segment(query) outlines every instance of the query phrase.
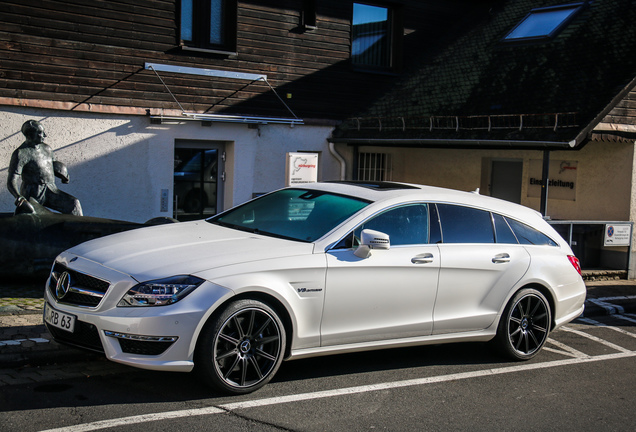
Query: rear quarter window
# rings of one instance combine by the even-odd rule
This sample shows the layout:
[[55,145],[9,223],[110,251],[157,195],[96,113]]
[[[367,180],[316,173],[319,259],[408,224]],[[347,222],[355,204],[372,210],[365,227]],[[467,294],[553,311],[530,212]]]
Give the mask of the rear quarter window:
[[518,244],[517,238],[503,216],[497,214],[493,214],[493,219],[495,224],[496,238],[496,243],[511,244]]
[[558,244],[549,237],[541,232],[525,224],[509,218],[505,218],[509,225],[512,229],[520,244],[535,245],[542,245],[557,246]]

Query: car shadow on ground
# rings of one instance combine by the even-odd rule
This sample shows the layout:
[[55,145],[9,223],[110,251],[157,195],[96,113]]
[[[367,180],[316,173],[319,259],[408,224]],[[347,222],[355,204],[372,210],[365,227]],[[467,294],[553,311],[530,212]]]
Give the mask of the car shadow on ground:
[[[144,406],[151,403],[155,410],[164,403],[171,404],[180,402],[205,406],[222,404],[241,400],[266,398],[290,394],[370,384],[398,379],[405,379],[434,375],[451,368],[454,372],[479,369],[486,365],[494,365],[502,362],[502,358],[493,353],[486,343],[460,343],[453,344],[394,349],[335,355],[284,362],[273,381],[257,392],[242,396],[227,396],[208,387],[196,373],[179,373],[148,371],[124,366],[118,367],[114,373],[89,375],[82,378],[59,379],[45,382],[4,387],[0,396],[0,412],[71,407],[88,407],[120,405],[130,412],[131,404],[142,407],[141,413],[146,412]],[[104,362],[105,368],[111,364],[106,359],[98,358],[94,363]],[[30,371],[25,367],[26,373],[37,373],[36,368]]]

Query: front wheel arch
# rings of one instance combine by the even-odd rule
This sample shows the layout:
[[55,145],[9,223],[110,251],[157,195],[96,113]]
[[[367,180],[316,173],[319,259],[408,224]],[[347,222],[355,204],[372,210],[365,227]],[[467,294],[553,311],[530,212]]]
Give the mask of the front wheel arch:
[[[238,294],[227,299],[222,303],[215,307],[214,312],[206,319],[205,324],[201,327],[203,328],[210,322],[218,317],[227,307],[231,303],[239,300],[250,299],[260,301],[268,305],[277,313],[283,324],[286,335],[286,351],[283,357],[288,358],[291,354],[291,345],[294,333],[294,328],[291,317],[285,305],[276,298],[266,293],[254,291]],[[199,331],[196,342],[194,355],[196,368],[196,363],[197,353],[200,349],[201,331]]]
[[235,298],[218,308],[218,312],[212,315],[202,329],[195,354],[195,371],[206,383],[226,393],[237,395],[249,393],[262,387],[272,379],[284,359],[287,339],[284,325],[277,311],[268,304],[253,298]]

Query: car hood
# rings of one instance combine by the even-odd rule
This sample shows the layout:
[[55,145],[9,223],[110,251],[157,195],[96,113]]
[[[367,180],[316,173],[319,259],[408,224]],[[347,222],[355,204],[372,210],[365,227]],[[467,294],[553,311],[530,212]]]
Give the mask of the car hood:
[[74,247],[69,252],[131,276],[141,282],[176,275],[193,274],[218,267],[268,259],[307,254],[313,253],[313,244],[269,237],[221,227],[202,220],[137,229],[93,240]]

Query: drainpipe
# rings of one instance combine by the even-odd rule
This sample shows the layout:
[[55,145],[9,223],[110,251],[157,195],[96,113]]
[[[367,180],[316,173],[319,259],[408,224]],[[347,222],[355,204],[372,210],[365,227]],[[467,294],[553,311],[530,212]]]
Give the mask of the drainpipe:
[[329,142],[329,150],[332,155],[337,159],[340,165],[340,179],[338,179],[342,181],[346,180],[346,168],[347,168],[345,159],[336,151],[335,147],[335,143],[331,142]]
[[542,173],[541,196],[540,211],[544,218],[547,216],[548,192],[549,176],[550,154],[550,150],[544,150],[543,155],[543,169]]

